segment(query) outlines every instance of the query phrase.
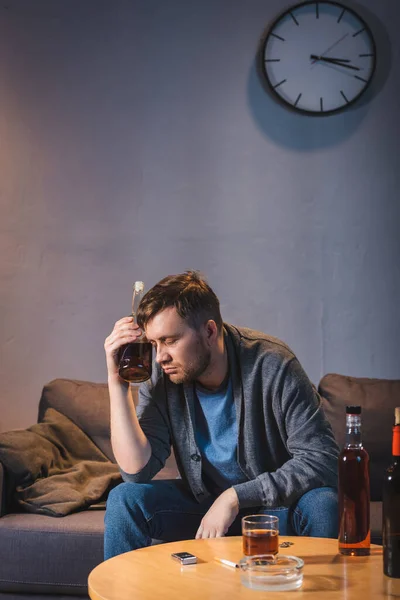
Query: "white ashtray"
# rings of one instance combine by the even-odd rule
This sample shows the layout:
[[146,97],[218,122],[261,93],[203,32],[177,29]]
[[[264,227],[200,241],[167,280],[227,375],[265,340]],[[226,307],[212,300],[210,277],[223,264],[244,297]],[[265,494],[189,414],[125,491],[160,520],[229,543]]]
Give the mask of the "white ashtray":
[[249,588],[257,590],[278,591],[285,591],[298,589],[302,586],[304,561],[297,556],[279,555],[260,555],[244,557],[240,560],[239,564],[241,580],[242,584]]

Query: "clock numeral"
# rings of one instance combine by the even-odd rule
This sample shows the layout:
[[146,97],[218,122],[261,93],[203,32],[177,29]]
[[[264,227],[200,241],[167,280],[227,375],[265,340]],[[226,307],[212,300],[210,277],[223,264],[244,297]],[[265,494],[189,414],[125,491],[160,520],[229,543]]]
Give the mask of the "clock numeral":
[[299,93],[299,94],[294,104],[294,107],[296,107],[302,95],[302,93]]
[[354,77],[363,82],[368,83],[368,80],[357,75],[354,75]]
[[264,63],[265,62],[280,62],[281,59],[265,59]]
[[372,57],[375,55],[372,53],[368,53],[364,54],[359,54],[359,57]]
[[323,112],[323,99],[321,96],[320,101],[320,111]]
[[340,92],[342,96],[346,102],[347,103],[349,103],[349,101],[342,90]]
[[319,19],[319,4],[320,3],[316,2],[316,18]]
[[299,22],[296,19],[292,12],[289,13],[292,19],[295,23],[298,27],[299,26]]
[[346,9],[343,9],[337,21],[337,23],[341,23],[340,22],[343,16],[346,11]]
[[287,41],[284,38],[278,35],[273,32],[271,32],[270,35],[282,41]]
[[280,86],[288,80],[286,79],[284,79],[274,86],[273,85],[273,89],[275,89]]
[[357,36],[363,32],[365,31],[365,27],[361,29],[358,32],[354,33],[352,37],[356,37]]

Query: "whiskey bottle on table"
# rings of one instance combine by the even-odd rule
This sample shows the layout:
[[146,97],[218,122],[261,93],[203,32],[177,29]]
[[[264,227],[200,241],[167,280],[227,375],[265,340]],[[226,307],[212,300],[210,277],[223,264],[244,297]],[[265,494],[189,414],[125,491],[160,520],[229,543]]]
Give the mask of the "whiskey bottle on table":
[[396,578],[400,578],[400,407],[395,408],[395,423],[393,428],[392,449],[393,461],[385,473],[383,488],[383,556],[384,574],[390,577]]
[[[119,352],[119,376],[126,381],[133,383],[140,383],[150,378],[152,373],[152,345],[147,340],[144,334],[134,342],[123,345]],[[136,323],[137,310],[144,294],[144,283],[140,281],[136,281],[133,288],[132,309],[132,315]]]
[[370,493],[369,470],[369,455],[362,445],[361,430],[361,406],[346,406],[346,440],[338,460],[338,493],[339,515],[339,552],[344,555],[361,556],[370,554]]

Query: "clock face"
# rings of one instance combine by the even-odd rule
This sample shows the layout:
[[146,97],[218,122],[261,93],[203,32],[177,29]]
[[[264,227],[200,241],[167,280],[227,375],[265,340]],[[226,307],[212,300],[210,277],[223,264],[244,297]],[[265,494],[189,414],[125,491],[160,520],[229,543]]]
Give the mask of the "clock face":
[[368,86],[375,70],[376,56],[374,39],[368,25],[354,11],[337,2],[325,1],[318,2],[309,1],[294,6],[281,15],[274,23],[268,32],[261,53],[263,71],[271,90],[285,103],[298,111],[315,115],[326,115],[342,110],[358,99]]

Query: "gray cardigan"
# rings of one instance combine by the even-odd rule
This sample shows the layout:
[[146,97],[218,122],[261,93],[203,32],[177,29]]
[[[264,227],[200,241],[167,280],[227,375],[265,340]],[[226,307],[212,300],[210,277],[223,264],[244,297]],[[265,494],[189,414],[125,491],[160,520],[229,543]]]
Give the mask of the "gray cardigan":
[[[338,448],[331,428],[324,414],[320,398],[292,351],[278,339],[250,329],[224,324],[224,333],[228,356],[238,423],[237,462],[249,480],[233,486],[238,495],[240,508],[263,506],[268,507],[289,506],[304,493],[314,488],[326,486],[337,487],[337,470]],[[195,396],[193,385],[175,385],[165,376],[158,365],[154,365],[153,379],[141,384],[139,393],[138,417],[142,428],[152,447],[152,455],[143,469],[135,474],[121,473],[125,481],[148,482],[164,465],[173,446],[178,467],[183,480],[200,503],[209,495],[202,481],[202,463],[194,432],[194,408]]]

